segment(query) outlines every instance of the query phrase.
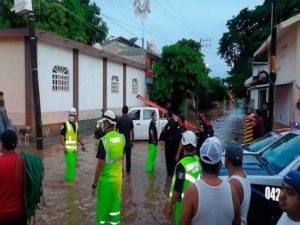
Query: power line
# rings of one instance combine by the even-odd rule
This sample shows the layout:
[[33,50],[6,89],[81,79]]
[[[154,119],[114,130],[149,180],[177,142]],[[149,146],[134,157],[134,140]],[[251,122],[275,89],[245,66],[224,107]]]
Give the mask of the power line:
[[[128,13],[130,8],[131,7],[127,4],[128,2],[120,1],[115,2],[114,0],[109,0],[111,1],[105,0],[103,1],[115,10],[119,11],[126,19],[131,18],[134,22],[136,19],[133,15],[133,14]],[[159,26],[152,26],[154,25],[147,23],[150,22],[148,18],[146,24],[150,26],[148,27],[153,27],[150,29],[159,34],[165,33],[163,29],[159,29]],[[141,28],[134,27],[125,23],[124,22],[108,16],[102,13],[102,15],[103,15],[107,16],[105,17],[111,20],[112,19],[113,19],[115,23],[116,21],[127,26],[135,29],[141,31]],[[157,38],[157,34],[151,33],[151,30],[150,32],[147,25],[145,33],[148,34],[149,34],[154,37]],[[164,38],[163,39],[169,42],[174,42],[170,40],[164,35],[160,35]],[[119,3],[121,2],[122,6],[124,6],[124,8],[123,8],[117,3]]]
[[[140,30],[140,28],[136,27],[133,26],[128,24],[116,19],[106,15],[102,13],[102,15],[106,18],[111,21],[115,21],[116,23],[120,23],[126,26],[133,28],[133,29]],[[145,31],[145,33],[150,35],[156,38],[157,38],[156,34],[155,34],[151,32]],[[163,39],[169,42],[173,42],[172,41],[166,38],[162,37]]]
[[177,8],[173,6],[169,0],[166,0],[170,6],[175,10],[173,11],[176,11],[178,15],[182,18],[185,23],[190,26],[194,29],[196,28],[182,15],[180,11],[176,9]]
[[79,22],[84,22],[85,24],[90,26],[90,28],[91,28],[98,33],[98,31],[100,31],[104,34],[106,34],[107,30],[104,30],[104,28],[96,26],[96,25],[90,23],[81,17],[71,11],[67,8],[60,4],[54,2],[51,4],[54,4],[60,7],[70,14],[74,16],[79,20],[81,21]]

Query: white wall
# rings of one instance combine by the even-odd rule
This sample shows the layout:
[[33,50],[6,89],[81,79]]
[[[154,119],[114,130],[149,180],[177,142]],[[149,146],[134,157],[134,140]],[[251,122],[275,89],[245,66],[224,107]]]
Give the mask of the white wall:
[[[123,104],[123,65],[112,62],[108,60],[107,63],[107,107],[108,109],[113,108],[122,108]],[[119,78],[119,92],[118,94],[114,93],[111,93],[111,80],[112,76],[118,76]]]
[[138,106],[142,106],[145,104],[144,103],[136,98],[137,94],[133,94],[132,91],[132,80],[134,79],[138,79],[138,94],[142,96],[146,97],[146,92],[145,75],[145,71],[143,70],[134,68],[127,65],[127,73],[126,88],[127,86],[126,95],[126,101],[127,106],[132,107]]
[[90,110],[97,109],[99,110],[103,108],[103,63],[102,58],[97,57],[97,58],[86,54],[80,53],[79,56],[79,110]]
[[294,28],[296,27],[291,27],[293,28],[288,31],[281,37],[280,38],[277,43],[277,77],[276,84],[285,84],[292,81],[296,79],[296,75],[297,71],[296,72],[297,64],[297,29]]
[[24,38],[11,38],[7,39],[1,38],[0,41],[0,91],[4,92],[5,104],[9,119],[11,119],[13,124],[18,125],[25,125],[25,88],[25,53]]
[[253,64],[252,69],[252,76],[257,76],[259,72],[264,71],[269,72],[269,70],[268,65]]
[[257,109],[258,107],[258,90],[256,89],[252,90],[251,89],[250,98],[250,107],[253,107],[253,109]]
[[[68,49],[63,47],[59,47],[40,41],[38,44],[38,59],[39,81],[40,94],[41,104],[41,112],[67,112],[73,105],[73,53],[72,49]],[[52,91],[52,72],[55,65],[67,67],[69,71],[69,91]],[[55,118],[51,118],[51,114],[45,114],[41,116],[44,124],[51,123],[60,122],[65,119],[61,116],[56,116]]]

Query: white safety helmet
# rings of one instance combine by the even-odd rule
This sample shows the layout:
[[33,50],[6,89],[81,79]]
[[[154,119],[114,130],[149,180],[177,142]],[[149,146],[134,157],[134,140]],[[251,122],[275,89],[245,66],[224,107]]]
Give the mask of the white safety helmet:
[[195,148],[196,146],[197,139],[195,133],[191,131],[186,131],[182,134],[182,138],[181,143],[185,146],[190,144],[194,146]]
[[112,125],[116,124],[117,121],[117,117],[114,111],[112,110],[108,110],[104,112],[101,119],[104,123],[105,120],[108,120],[110,124],[114,124]]
[[76,116],[77,115],[77,111],[75,107],[72,107],[69,111],[69,115],[71,115]]

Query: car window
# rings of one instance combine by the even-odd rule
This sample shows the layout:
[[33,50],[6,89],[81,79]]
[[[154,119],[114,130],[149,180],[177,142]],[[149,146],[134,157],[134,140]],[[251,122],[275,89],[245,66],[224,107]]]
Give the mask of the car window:
[[270,133],[265,134],[263,137],[262,137],[256,140],[247,147],[247,150],[252,152],[256,152],[260,151],[260,150],[273,142],[277,137],[277,135],[275,136]]
[[153,112],[157,112],[154,110],[150,110],[146,109],[148,110],[143,110],[143,120],[151,120],[151,115]]
[[283,169],[290,163],[298,156],[300,155],[300,135],[298,135],[294,133],[291,133],[284,136],[269,147],[262,155],[269,163],[269,166],[278,173]]
[[135,110],[131,112],[127,115],[133,120],[140,120],[140,110]]

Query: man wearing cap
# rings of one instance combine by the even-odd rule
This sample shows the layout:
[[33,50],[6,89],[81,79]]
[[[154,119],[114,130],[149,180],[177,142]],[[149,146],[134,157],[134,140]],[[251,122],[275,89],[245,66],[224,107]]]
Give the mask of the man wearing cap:
[[84,144],[81,140],[79,136],[78,128],[78,124],[76,121],[77,112],[75,108],[73,106],[69,111],[68,116],[68,120],[62,125],[60,133],[60,142],[63,148],[66,164],[65,182],[73,182],[75,179],[75,175],[77,160],[77,141],[81,144],[82,148],[80,148],[84,151],[86,150]]
[[190,183],[194,183],[198,179],[200,178],[201,168],[199,161],[199,157],[195,155],[196,135],[191,131],[185,131],[182,135],[181,142],[184,148],[184,157],[177,163],[174,174],[172,184],[170,189],[169,200],[170,204],[169,209],[170,214],[174,209],[174,217],[175,225],[178,225],[180,220],[182,205],[182,200],[184,196],[185,191]]
[[116,114],[111,110],[107,110],[102,117],[102,123],[106,134],[99,140],[97,156],[97,166],[95,172],[94,181],[92,187],[92,193],[94,197],[97,190],[96,225],[105,224],[120,224],[121,191],[122,185],[122,166],[123,152],[125,145],[125,138],[123,134],[118,133],[115,129],[115,125],[117,121]]
[[15,149],[17,145],[17,137],[14,131],[10,130],[6,130],[1,136],[0,157],[0,218],[0,224],[10,224],[25,225],[27,224],[27,220],[25,215],[24,196],[25,177],[24,176],[24,164],[21,155],[16,153]]
[[228,170],[229,174],[229,178],[228,180],[231,186],[233,186],[237,192],[239,197],[241,208],[241,225],[247,225],[247,217],[249,209],[251,196],[251,187],[249,181],[245,172],[242,167],[243,159],[243,150],[240,144],[236,143],[231,143],[225,146],[225,165]]
[[219,140],[215,137],[212,137],[205,140],[200,150],[200,163],[202,167],[202,177],[194,183],[189,186],[186,191],[183,200],[182,212],[180,221],[180,225],[196,225],[200,224],[215,225],[241,225],[240,204],[238,195],[235,189],[230,185],[228,181],[220,179],[218,176],[222,163],[221,161],[222,157],[222,146]]
[[300,171],[290,171],[284,178],[279,198],[279,205],[280,207],[284,212],[278,222],[277,225],[300,225]]

